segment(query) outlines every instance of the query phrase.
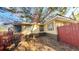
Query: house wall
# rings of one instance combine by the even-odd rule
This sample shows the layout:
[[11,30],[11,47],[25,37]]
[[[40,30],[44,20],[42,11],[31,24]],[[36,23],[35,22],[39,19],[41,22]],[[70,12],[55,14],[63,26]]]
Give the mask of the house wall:
[[33,28],[32,33],[37,34],[40,32],[39,27],[39,25],[32,25]]
[[[69,24],[69,22],[66,22],[57,20],[53,20],[53,21],[46,23],[44,27],[44,32],[45,32],[49,34],[53,34],[57,35],[58,34],[57,31],[57,27],[63,26],[67,24]],[[53,24],[53,25],[52,29],[53,28],[52,30],[48,30],[49,24]]]
[[[22,26],[22,32],[26,34],[30,33],[35,34],[39,33],[39,26],[37,25],[33,25],[27,26],[29,25],[25,26]],[[34,27],[35,27],[35,28],[34,29]]]
[[[45,24],[44,28],[44,32],[52,34],[57,34],[57,29],[56,28],[55,21],[51,21],[53,22],[50,22],[46,24]],[[51,30],[50,27],[49,26],[51,26]]]
[[[44,25],[44,31],[48,37],[49,36],[52,40],[53,39],[57,40],[58,30],[57,32],[57,27],[64,26],[66,24],[70,24],[67,22],[60,21],[54,20],[50,22],[49,22]],[[53,24],[52,27],[54,29],[49,30],[49,28],[48,30],[49,24]]]

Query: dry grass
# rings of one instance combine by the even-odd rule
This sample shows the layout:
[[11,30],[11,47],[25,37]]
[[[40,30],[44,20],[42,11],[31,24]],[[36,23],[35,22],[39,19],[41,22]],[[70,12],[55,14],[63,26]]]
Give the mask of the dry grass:
[[[25,41],[21,43],[18,47],[19,49],[16,48],[15,50],[20,51],[78,51],[79,49],[68,45],[60,42],[56,41],[56,39],[53,39],[49,37],[45,36],[41,37],[40,37],[36,39],[32,39],[29,41]],[[21,44],[22,44],[22,45],[21,46]],[[26,45],[26,46],[25,47],[25,45]]]

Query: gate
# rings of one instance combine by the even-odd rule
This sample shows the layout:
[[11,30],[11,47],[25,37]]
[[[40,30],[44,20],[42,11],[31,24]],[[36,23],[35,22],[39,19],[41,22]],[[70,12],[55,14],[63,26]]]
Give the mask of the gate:
[[58,40],[71,45],[74,46],[79,47],[79,24],[78,23],[76,24],[72,24],[66,25],[59,27],[58,27],[57,31],[58,29]]

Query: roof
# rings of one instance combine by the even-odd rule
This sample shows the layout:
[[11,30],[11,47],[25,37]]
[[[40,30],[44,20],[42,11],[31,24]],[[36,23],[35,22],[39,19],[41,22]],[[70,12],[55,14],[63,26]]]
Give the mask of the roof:
[[46,21],[44,24],[48,23],[55,20],[64,21],[71,22],[75,22],[73,23],[78,22],[79,24],[79,21],[74,20],[68,17],[62,16],[57,15],[57,16],[54,17]]
[[[35,23],[31,23],[24,22],[20,23],[13,24],[16,25],[27,26],[35,25]],[[38,23],[36,24],[38,25],[42,25],[44,24]]]

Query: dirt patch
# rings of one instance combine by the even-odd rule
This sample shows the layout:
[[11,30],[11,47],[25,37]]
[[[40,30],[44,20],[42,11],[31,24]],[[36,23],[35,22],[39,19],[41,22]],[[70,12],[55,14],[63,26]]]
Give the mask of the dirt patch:
[[[27,42],[29,47],[25,47],[28,48],[26,51],[78,51],[79,49],[75,47],[71,46],[67,44],[65,44],[56,40],[56,39],[51,38],[47,36],[41,36],[41,37],[34,39],[29,40],[31,41],[24,41]],[[23,49],[19,50],[19,51],[23,51],[25,49],[21,50]],[[17,50],[17,49],[16,48],[16,50]]]
[[41,37],[38,39],[38,43],[39,42],[44,46],[46,46],[52,48],[51,50],[62,51],[78,51],[79,49],[75,47],[69,45],[58,41],[55,39],[53,39],[47,36],[43,36],[45,37]]

